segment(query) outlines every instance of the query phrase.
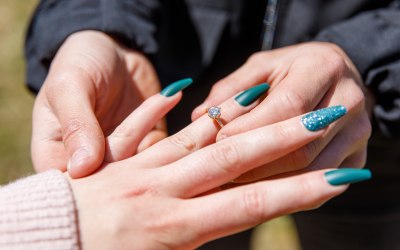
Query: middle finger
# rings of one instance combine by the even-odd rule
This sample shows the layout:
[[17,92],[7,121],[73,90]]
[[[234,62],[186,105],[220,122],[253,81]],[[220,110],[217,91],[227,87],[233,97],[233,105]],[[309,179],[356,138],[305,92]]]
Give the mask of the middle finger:
[[[139,157],[140,161],[143,162],[142,166],[153,167],[165,165],[175,161],[205,146],[215,142],[215,137],[219,130],[219,125],[206,114],[204,115],[179,132],[159,142],[142,152]],[[267,91],[269,87],[269,84],[262,83],[243,92],[234,98],[230,98],[219,106],[221,109],[221,122],[225,124],[239,116],[251,110],[256,105],[255,101]]]
[[184,197],[192,197],[208,191],[238,177],[240,174],[277,159],[301,147],[325,134],[326,130],[324,128],[341,117],[346,113],[346,109],[342,106],[335,106],[312,112],[302,117],[299,123],[300,117],[296,117],[288,120],[270,125],[228,138],[215,144],[209,146],[158,170],[164,172],[160,174],[160,178],[166,178],[167,188],[171,189],[170,183],[177,183],[172,186],[172,193],[177,192],[176,195]]

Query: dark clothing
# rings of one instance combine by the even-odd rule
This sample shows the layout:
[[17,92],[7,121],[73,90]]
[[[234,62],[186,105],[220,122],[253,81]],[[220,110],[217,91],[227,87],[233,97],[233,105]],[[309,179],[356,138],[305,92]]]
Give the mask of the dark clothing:
[[[27,84],[36,93],[45,79],[50,64],[57,50],[68,35],[77,31],[89,29],[102,31],[117,38],[128,46],[143,52],[151,59],[163,85],[184,77],[194,77],[196,84],[185,90],[186,96],[180,104],[167,118],[171,129],[175,132],[190,122],[189,112],[207,96],[212,84],[244,63],[248,56],[259,50],[267,0],[118,0],[113,1],[87,0],[49,0],[41,2],[36,11],[29,29],[26,44],[27,68]],[[315,40],[333,42],[342,47],[358,68],[366,85],[374,92],[377,102],[374,110],[375,132],[369,147],[369,160],[366,166],[374,172],[373,181],[356,185],[343,195],[334,199],[315,212],[302,213],[297,221],[300,229],[304,226],[312,228],[325,228],[330,236],[323,239],[321,245],[315,244],[315,249],[329,249],[322,244],[327,244],[338,249],[353,249],[350,240],[362,249],[372,249],[363,235],[356,230],[357,224],[352,232],[340,231],[340,220],[326,219],[340,216],[349,223],[357,223],[359,216],[378,218],[383,212],[400,231],[400,199],[395,196],[400,190],[400,141],[400,1],[349,0],[345,1],[321,0],[278,0],[277,20],[272,44],[273,48]],[[371,225],[370,232],[380,239],[386,239],[393,227],[377,229]],[[311,249],[314,238],[303,234],[305,249]],[[390,239],[391,249],[400,249],[400,237]],[[334,237],[344,236],[348,242],[342,242]],[[314,219],[305,224],[307,216]],[[383,134],[391,138],[382,138]],[[330,231],[326,223],[332,226]]]
[[[89,0],[50,0],[41,2],[32,21],[28,34],[26,46],[26,53],[28,60],[27,83],[32,90],[38,91],[46,75],[51,61],[59,47],[68,35],[79,30],[91,29],[103,31],[118,38],[129,46],[139,50],[150,56],[156,68],[162,83],[165,84],[183,77],[190,76],[201,82],[205,81],[210,84],[242,64],[251,53],[260,49],[260,40],[263,18],[267,0],[163,0],[125,0],[111,1]],[[378,102],[374,111],[379,128],[387,135],[400,137],[400,83],[400,21],[400,1],[349,0],[345,1],[300,0],[278,1],[279,7],[278,19],[273,44],[274,48],[314,40],[331,41],[341,46],[357,66],[365,82],[376,94]]]

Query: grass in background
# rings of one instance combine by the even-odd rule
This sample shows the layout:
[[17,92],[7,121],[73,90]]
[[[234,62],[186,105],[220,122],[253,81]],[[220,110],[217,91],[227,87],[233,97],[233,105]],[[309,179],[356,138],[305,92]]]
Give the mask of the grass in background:
[[34,96],[28,92],[24,85],[25,75],[24,70],[23,47],[25,32],[27,28],[28,21],[37,2],[36,0],[2,0],[0,3],[0,185],[8,182],[22,176],[33,172],[30,157],[31,114]]

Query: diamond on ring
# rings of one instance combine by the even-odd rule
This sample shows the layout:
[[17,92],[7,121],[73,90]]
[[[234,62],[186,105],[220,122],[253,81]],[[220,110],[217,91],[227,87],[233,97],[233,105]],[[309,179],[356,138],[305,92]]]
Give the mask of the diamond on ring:
[[213,106],[207,109],[208,115],[210,118],[215,119],[219,118],[221,115],[221,108],[216,106]]
[[216,106],[211,106],[211,107],[207,109],[208,116],[212,119],[216,121],[220,127],[223,127],[223,125],[220,119],[219,119],[221,115],[221,108]]

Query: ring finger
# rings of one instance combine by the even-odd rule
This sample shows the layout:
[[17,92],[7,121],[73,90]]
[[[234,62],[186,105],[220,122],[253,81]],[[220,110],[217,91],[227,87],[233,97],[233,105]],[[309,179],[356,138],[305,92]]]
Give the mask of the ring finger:
[[165,139],[157,143],[143,152],[141,154],[139,159],[142,161],[144,166],[158,166],[167,164],[175,161],[205,146],[215,142],[215,137],[219,130],[219,122],[225,124],[239,116],[251,110],[256,105],[255,101],[267,91],[270,86],[267,84],[260,84],[243,92],[234,98],[230,98],[219,106],[221,113],[218,123],[210,118],[208,114],[205,114],[194,122],[176,134]]

